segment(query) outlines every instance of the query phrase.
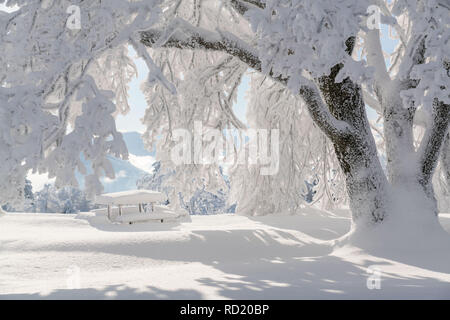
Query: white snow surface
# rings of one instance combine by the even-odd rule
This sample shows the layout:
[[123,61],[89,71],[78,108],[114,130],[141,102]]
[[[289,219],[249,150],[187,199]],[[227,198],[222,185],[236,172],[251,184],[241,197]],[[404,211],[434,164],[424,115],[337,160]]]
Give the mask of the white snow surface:
[[[350,220],[346,211],[331,213],[308,208],[304,215],[284,216],[247,217],[235,215],[193,216],[184,221],[168,223],[140,223],[132,225],[115,225],[108,223],[105,217],[89,213],[75,215],[10,213],[0,216],[0,299],[261,299],[294,299],[307,298],[336,299],[450,298],[450,251],[442,252],[430,246],[427,253],[411,251],[401,253],[393,251],[379,254],[348,245],[336,249],[334,240],[350,231]],[[368,267],[377,268],[381,271],[381,289],[368,290]],[[445,230],[450,232],[450,214],[440,214],[440,221]]]

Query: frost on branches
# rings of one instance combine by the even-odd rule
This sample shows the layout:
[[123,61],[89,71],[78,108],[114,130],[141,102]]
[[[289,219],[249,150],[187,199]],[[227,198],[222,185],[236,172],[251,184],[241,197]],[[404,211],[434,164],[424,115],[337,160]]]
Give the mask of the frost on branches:
[[81,154],[91,163],[93,174],[86,177],[86,191],[91,194],[102,192],[99,176],[115,177],[106,155],[127,158],[127,150],[121,134],[116,130],[114,114],[128,112],[127,95],[127,83],[136,72],[134,65],[127,55],[128,42],[140,31],[151,27],[158,19],[160,12],[159,1],[129,1],[123,0],[101,1],[77,1],[81,20],[79,30],[67,27],[68,20],[72,18],[67,11],[74,1],[8,0],[6,6],[17,10],[9,13],[0,11],[0,99],[1,103],[0,116],[0,181],[1,203],[12,202],[21,198],[27,172],[48,172],[50,178],[56,177],[56,186],[72,185],[76,187],[75,171],[86,174],[86,170],[80,159]]
[[[296,212],[305,203],[304,194],[305,181],[319,181],[312,203],[320,202],[325,206],[349,204],[353,214],[354,226],[369,227],[398,219],[406,223],[407,208],[415,208],[417,221],[435,223],[438,206],[436,198],[444,199],[449,185],[449,153],[448,132],[450,112],[449,99],[449,16],[450,4],[448,0],[335,0],[225,0],[81,1],[82,27],[80,31],[64,29],[69,1],[9,1],[8,5],[19,5],[19,11],[0,15],[2,51],[6,52],[1,57],[1,141],[2,157],[0,193],[4,202],[19,196],[28,170],[47,172],[57,177],[57,185],[74,184],[74,171],[86,172],[79,161],[80,152],[92,162],[93,172],[86,180],[89,193],[101,192],[98,175],[113,175],[106,153],[126,158],[127,151],[114,123],[114,115],[128,110],[126,99],[127,83],[136,71],[127,54],[130,45],[147,64],[150,74],[143,86],[148,105],[144,121],[147,127],[144,137],[149,148],[156,145],[157,159],[164,170],[176,172],[168,178],[173,191],[172,200],[181,191],[188,199],[205,186],[209,190],[220,190],[222,182],[219,164],[175,166],[170,159],[174,129],[181,128],[194,132],[194,122],[201,121],[205,129],[246,129],[233,112],[238,87],[246,73],[252,74],[247,121],[249,127],[280,130],[280,169],[277,175],[261,176],[257,167],[231,165],[229,169],[231,186],[230,198],[237,203],[236,211],[248,214],[264,214],[278,212]],[[377,5],[381,23],[389,25],[400,40],[387,68],[379,29],[370,22],[373,17],[368,8]],[[380,115],[376,125],[365,114],[369,106]],[[248,147],[242,143],[234,148],[237,155]]]

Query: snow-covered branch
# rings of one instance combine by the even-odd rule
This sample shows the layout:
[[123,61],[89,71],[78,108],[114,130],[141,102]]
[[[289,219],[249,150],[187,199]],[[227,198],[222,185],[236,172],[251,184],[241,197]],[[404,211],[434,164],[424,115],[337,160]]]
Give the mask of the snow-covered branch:
[[369,66],[373,67],[375,74],[374,72],[375,89],[378,96],[382,96],[387,90],[392,85],[391,80],[386,68],[383,51],[381,46],[380,33],[378,29],[374,29],[367,32],[365,36],[365,49],[367,52],[367,62]]
[[257,51],[245,42],[234,35],[227,32],[218,30],[215,32],[198,27],[193,26],[188,23],[183,23],[183,30],[177,29],[168,37],[160,42],[160,38],[165,36],[165,32],[157,29],[152,29],[141,32],[141,42],[148,47],[153,47],[157,43],[166,48],[193,49],[206,50],[223,52],[227,53],[238,58],[252,68],[259,71],[261,70],[261,62],[258,57]]

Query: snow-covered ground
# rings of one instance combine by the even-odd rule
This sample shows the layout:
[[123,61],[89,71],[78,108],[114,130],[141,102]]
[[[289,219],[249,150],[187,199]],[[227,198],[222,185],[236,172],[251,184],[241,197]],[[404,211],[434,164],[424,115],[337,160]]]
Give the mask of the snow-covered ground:
[[[9,213],[0,217],[0,299],[31,298],[95,298],[104,299],[116,298],[229,299],[245,298],[250,299],[351,298],[425,298],[450,298],[450,252],[428,256],[410,254],[404,255],[375,256],[353,247],[348,246],[333,251],[333,240],[345,234],[350,228],[350,221],[345,211],[337,214],[309,210],[305,215],[291,216],[272,216],[253,218],[234,215],[192,216],[191,222],[167,223],[146,223],[131,225],[111,225],[102,217],[97,217],[90,213],[75,215]],[[381,288],[369,290],[367,284],[369,276],[378,276],[377,269],[381,272]],[[441,214],[440,220],[445,229],[450,233],[450,214]]]

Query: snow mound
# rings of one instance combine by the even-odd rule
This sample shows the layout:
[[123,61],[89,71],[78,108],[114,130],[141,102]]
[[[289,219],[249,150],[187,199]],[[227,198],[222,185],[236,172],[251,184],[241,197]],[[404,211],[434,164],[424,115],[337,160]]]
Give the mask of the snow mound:
[[434,212],[434,208],[424,196],[422,191],[411,188],[404,190],[396,190],[391,212],[381,224],[374,226],[358,226],[358,229],[353,226],[352,231],[337,242],[343,245],[352,245],[366,250],[372,253],[385,254],[390,254],[394,256],[407,255],[419,256],[424,258],[434,256],[439,257],[442,255],[446,256],[450,251],[450,236],[444,229]]

